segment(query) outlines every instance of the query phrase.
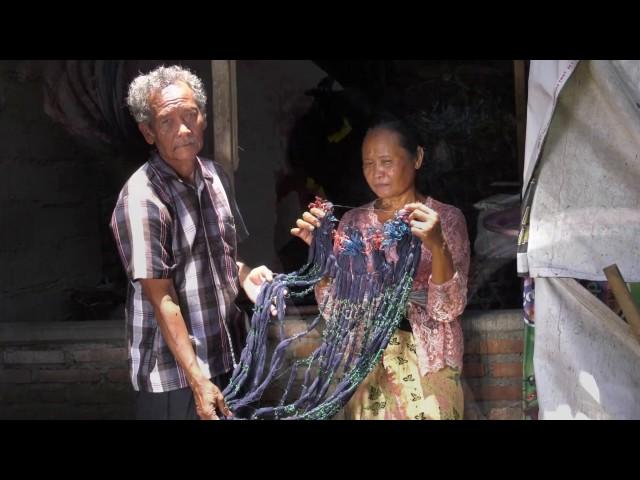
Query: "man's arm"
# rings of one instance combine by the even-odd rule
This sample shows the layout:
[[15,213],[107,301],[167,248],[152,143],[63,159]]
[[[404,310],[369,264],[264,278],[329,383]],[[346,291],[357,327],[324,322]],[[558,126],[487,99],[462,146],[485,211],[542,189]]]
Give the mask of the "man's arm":
[[202,419],[217,419],[216,408],[227,416],[232,414],[225,403],[224,398],[219,388],[210,381],[202,372],[198,364],[195,352],[190,340],[186,324],[180,310],[172,279],[140,279],[144,294],[152,303],[157,321],[164,339],[179,364],[185,372],[190,386],[193,392],[198,415]]
[[236,263],[238,267],[238,273],[239,277],[240,285],[243,286],[245,281],[251,270],[246,264],[243,260],[237,259]]

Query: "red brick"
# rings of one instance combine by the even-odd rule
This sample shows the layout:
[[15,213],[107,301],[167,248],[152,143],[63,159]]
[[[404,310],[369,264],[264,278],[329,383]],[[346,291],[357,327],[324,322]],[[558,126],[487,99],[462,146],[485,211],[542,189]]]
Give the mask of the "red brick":
[[134,394],[133,389],[117,385],[70,385],[67,390],[68,403],[76,405],[83,404],[111,404],[118,405],[125,404],[132,401]]
[[46,403],[66,403],[65,392],[63,391],[53,390],[55,391],[41,392],[40,394],[41,400]]
[[519,408],[507,407],[502,408],[494,408],[490,410],[488,416],[489,420],[522,420],[522,410]]
[[4,357],[5,364],[41,364],[64,363],[64,352],[59,350],[17,350],[19,351],[5,352]]
[[296,341],[293,345],[293,354],[295,358],[302,359],[306,358],[312,354],[319,346],[319,342],[307,341]]
[[61,385],[54,385],[30,384],[28,385],[16,385],[10,388],[5,389],[0,393],[0,397],[4,403],[11,404],[46,403],[65,403],[65,393]]
[[516,385],[482,385],[471,386],[471,389],[474,395],[476,401],[518,400],[522,399],[522,388],[520,384]]
[[130,381],[129,371],[126,369],[112,369],[107,373],[107,377],[108,381],[116,383],[129,383]]
[[61,369],[59,370],[41,370],[37,371],[37,381],[44,383],[72,383],[95,382],[100,379],[100,373],[94,370],[88,369]]
[[26,369],[2,369],[0,372],[0,383],[27,383],[31,382],[31,371]]
[[[300,320],[289,320],[284,322],[284,332],[286,337],[289,337],[298,333],[304,332],[307,328],[307,323]],[[274,329],[279,332],[279,325],[274,325]]]
[[6,406],[0,406],[0,419],[24,420],[45,419],[76,420],[124,419],[133,419],[134,417],[131,405],[134,402],[130,401],[126,404],[118,405],[102,405],[98,404],[80,405],[74,405],[69,403],[61,404],[25,404]]
[[76,362],[85,362],[108,363],[120,363],[124,364],[127,360],[127,354],[125,348],[97,348],[99,349],[83,350],[79,350],[72,352],[73,357]]
[[516,362],[518,363],[496,363],[492,364],[491,369],[491,373],[493,377],[522,377],[523,373],[523,367],[522,363]]
[[[308,323],[300,321],[285,321],[284,328],[284,334],[286,338],[305,332],[308,327]],[[269,327],[268,334],[268,340],[278,342],[280,339],[280,329],[279,325],[273,325]],[[316,327],[309,332],[298,338],[305,339],[311,339],[316,341],[320,341],[321,333]]]
[[465,352],[470,353],[492,354],[503,353],[523,353],[523,339],[475,339],[468,342],[465,346]]
[[462,375],[468,378],[483,377],[485,373],[484,371],[484,367],[482,363],[464,363],[463,369],[462,371]]

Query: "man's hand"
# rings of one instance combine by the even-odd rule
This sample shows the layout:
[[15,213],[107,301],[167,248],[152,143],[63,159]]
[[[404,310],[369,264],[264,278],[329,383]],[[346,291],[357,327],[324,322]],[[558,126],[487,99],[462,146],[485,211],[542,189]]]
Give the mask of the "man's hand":
[[265,281],[273,281],[273,274],[270,269],[263,265],[255,268],[250,271],[243,281],[242,286],[250,300],[255,304],[259,292],[262,285]]
[[177,300],[177,295],[171,279],[141,279],[140,281],[145,294],[154,307],[155,316],[162,335],[173,355],[185,373],[194,396],[198,416],[202,419],[218,419],[216,409],[227,416],[231,413],[225,405],[223,396],[218,387],[205,377],[198,363],[194,348],[190,340],[188,331]]
[[200,419],[205,420],[219,420],[218,412],[225,416],[231,416],[232,414],[225,402],[222,393],[219,388],[208,379],[203,379],[193,383],[191,387],[193,392],[196,406],[196,411]]

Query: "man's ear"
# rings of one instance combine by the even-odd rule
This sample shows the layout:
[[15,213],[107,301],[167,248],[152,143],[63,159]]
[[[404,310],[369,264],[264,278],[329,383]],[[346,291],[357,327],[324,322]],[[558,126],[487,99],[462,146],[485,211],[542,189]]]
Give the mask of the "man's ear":
[[204,121],[203,126],[203,130],[207,128],[208,123],[207,122],[207,115],[205,111],[203,114],[202,112],[203,119]]
[[144,137],[146,142],[152,146],[155,142],[155,135],[153,131],[148,124],[149,123],[144,122],[142,123],[138,123],[138,127],[140,131]]

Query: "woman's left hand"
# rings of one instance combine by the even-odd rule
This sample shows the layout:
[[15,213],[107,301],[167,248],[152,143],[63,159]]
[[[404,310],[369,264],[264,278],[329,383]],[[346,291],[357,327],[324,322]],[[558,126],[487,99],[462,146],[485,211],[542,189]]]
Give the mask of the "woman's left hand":
[[404,208],[410,212],[409,219],[412,234],[419,238],[428,249],[432,251],[436,248],[442,248],[444,244],[444,238],[438,213],[422,203],[415,202],[415,203],[406,204]]

